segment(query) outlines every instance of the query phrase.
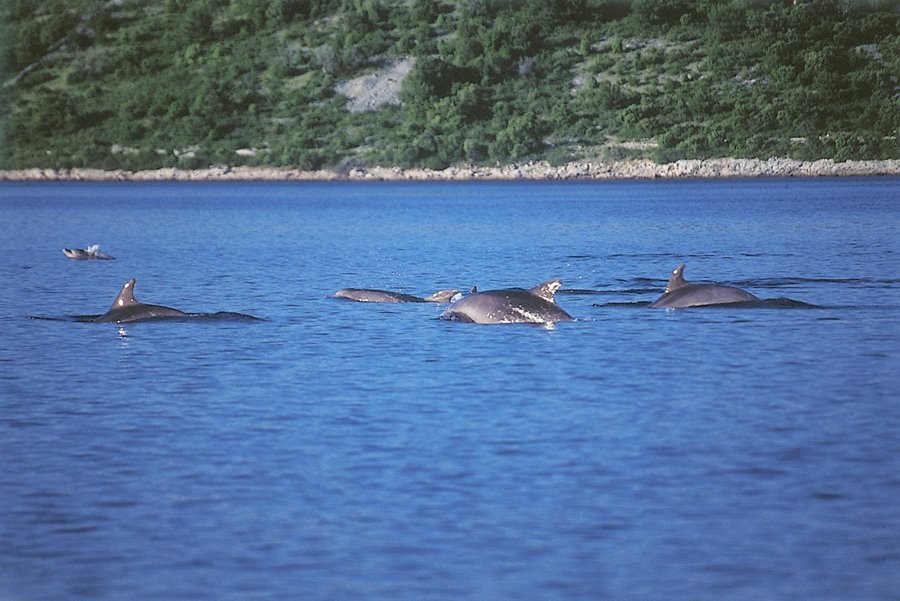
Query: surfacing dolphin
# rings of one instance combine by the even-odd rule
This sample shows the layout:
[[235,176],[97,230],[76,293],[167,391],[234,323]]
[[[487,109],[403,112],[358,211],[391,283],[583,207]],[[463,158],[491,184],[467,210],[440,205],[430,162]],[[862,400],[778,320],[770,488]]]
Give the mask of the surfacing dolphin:
[[258,318],[247,314],[228,312],[206,313],[187,313],[173,308],[160,305],[145,304],[136,300],[134,296],[134,290],[136,279],[132,278],[124,284],[109,310],[104,314],[89,320],[98,323],[124,323],[171,318],[219,319],[223,318],[257,320]]
[[485,324],[520,323],[551,323],[563,321],[574,321],[573,317],[556,304],[554,295],[562,286],[561,280],[555,279],[538,285],[528,290],[516,288],[475,292],[453,303],[439,318],[446,320]]
[[75,249],[63,248],[63,252],[69,259],[76,260],[114,260],[114,257],[100,250],[98,244],[88,246],[84,249]]
[[443,303],[447,303],[451,302],[453,298],[461,293],[457,290],[453,289],[441,290],[423,298],[407,294],[381,290],[349,288],[344,288],[334,293],[333,297],[360,302],[385,303],[394,303],[409,302],[422,303],[426,302]]
[[648,307],[653,308],[681,308],[751,302],[759,302],[758,297],[739,288],[720,284],[704,283],[695,284],[686,281],[683,276],[685,264],[682,264],[672,272],[664,293]]

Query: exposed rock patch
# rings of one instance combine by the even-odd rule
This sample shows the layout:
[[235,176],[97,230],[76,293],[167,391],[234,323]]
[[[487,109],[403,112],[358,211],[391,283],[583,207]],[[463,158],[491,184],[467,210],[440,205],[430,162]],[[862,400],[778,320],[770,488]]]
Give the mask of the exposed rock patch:
[[366,75],[342,82],[335,86],[335,91],[347,97],[348,101],[345,107],[351,112],[364,112],[377,110],[387,105],[400,105],[399,93],[402,83],[414,65],[415,59],[411,57],[400,57],[398,58],[383,58],[380,62],[380,68],[376,73]]

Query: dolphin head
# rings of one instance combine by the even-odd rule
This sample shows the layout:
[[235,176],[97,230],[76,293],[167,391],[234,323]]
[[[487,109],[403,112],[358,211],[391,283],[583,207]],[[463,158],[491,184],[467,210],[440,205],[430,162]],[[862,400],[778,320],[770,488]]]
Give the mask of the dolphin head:
[[438,291],[424,298],[424,301],[440,303],[448,303],[454,301],[452,300],[460,295],[460,291],[455,289],[447,289]]

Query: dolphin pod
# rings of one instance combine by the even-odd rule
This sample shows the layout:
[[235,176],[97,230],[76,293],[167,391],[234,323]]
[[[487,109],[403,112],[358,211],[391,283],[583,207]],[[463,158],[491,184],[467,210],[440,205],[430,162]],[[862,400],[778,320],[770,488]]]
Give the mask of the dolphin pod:
[[380,290],[370,289],[344,288],[334,293],[333,297],[343,299],[360,302],[385,303],[394,303],[409,302],[422,303],[426,302],[443,303],[450,303],[454,297],[460,295],[460,291],[455,289],[440,290],[424,298],[402,293]]
[[527,323],[550,323],[563,321],[575,320],[555,302],[555,293],[562,287],[562,280],[554,279],[538,285],[528,290],[516,288],[476,292],[453,303],[439,318],[445,320],[484,324]]
[[[561,279],[551,279],[529,289],[515,288],[481,291],[474,289],[465,297],[456,289],[441,290],[423,298],[407,294],[382,290],[351,288],[344,288],[333,294],[334,298],[363,302],[383,303],[424,302],[451,303],[439,317],[443,320],[482,324],[499,324],[520,323],[543,324],[575,320],[572,316],[557,304],[555,295],[562,287]],[[672,309],[752,302],[759,302],[758,297],[739,288],[716,283],[692,283],[685,280],[683,275],[686,264],[680,264],[672,273],[663,294],[647,306],[651,307]],[[109,310],[104,314],[89,320],[99,323],[126,323],[166,318],[215,317],[225,316],[258,319],[252,316],[238,313],[220,312],[212,314],[188,313],[168,306],[140,303],[133,295],[136,279],[132,278],[124,284]]]
[[683,276],[686,264],[682,264],[672,271],[668,284],[661,296],[649,305],[650,308],[682,308],[719,305],[735,303],[759,301],[758,297],[739,288],[720,284],[704,283],[695,284],[686,281]]
[[[551,279],[530,289],[514,288],[480,291],[474,287],[466,297],[457,289],[440,290],[425,297],[377,289],[343,288],[332,294],[334,298],[359,302],[380,303],[447,303],[451,305],[439,316],[442,320],[484,324],[530,323],[543,324],[575,320],[572,316],[557,304],[554,294],[562,288],[561,279]],[[684,279],[685,263],[683,263],[672,271],[666,287],[661,295],[647,306],[651,308],[679,309],[684,308],[762,302],[758,297],[737,287],[714,283],[692,283]],[[206,313],[189,313],[167,306],[141,303],[133,296],[136,279],[132,278],[125,283],[107,312],[98,316],[82,316],[77,320],[101,323],[124,323],[171,318],[230,318],[259,319],[250,315],[228,312]],[[66,256],[74,260],[97,259],[114,259],[95,244],[83,249],[64,249]]]

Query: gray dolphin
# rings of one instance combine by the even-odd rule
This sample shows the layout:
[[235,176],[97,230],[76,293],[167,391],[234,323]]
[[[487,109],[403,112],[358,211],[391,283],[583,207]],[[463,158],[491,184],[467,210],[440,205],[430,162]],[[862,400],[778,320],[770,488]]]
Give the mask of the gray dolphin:
[[189,314],[176,309],[159,305],[144,304],[136,300],[134,296],[134,287],[137,279],[133,278],[124,284],[109,310],[104,314],[98,317],[94,321],[100,323],[123,323],[169,317],[184,317]]
[[756,296],[739,288],[718,284],[696,284],[685,281],[683,273],[686,264],[682,264],[672,272],[664,293],[648,307],[653,308],[680,308],[760,301]]
[[381,290],[349,288],[344,288],[334,293],[333,297],[360,302],[387,303],[414,302],[420,303],[424,302],[449,303],[456,296],[461,293],[456,289],[441,290],[423,298],[412,295]]
[[574,321],[573,317],[556,304],[554,295],[562,286],[561,280],[555,279],[540,284],[529,290],[515,288],[475,292],[453,303],[439,318],[446,320],[485,324],[514,323],[549,323],[563,321]]
[[100,250],[98,244],[94,244],[83,249],[75,249],[63,248],[63,252],[69,259],[76,260],[112,260],[116,258]]

